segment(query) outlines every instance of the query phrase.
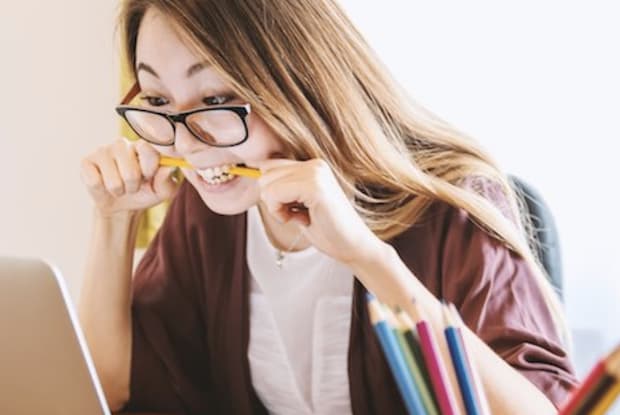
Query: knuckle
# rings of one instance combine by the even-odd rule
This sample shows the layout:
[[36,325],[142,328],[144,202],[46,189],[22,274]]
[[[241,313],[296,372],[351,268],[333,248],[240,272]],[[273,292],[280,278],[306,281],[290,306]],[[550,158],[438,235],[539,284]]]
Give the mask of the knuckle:
[[118,181],[114,181],[109,184],[108,189],[112,194],[119,195],[123,193],[124,191],[124,187],[122,182]]
[[124,187],[129,191],[134,192],[138,189],[140,184],[140,180],[138,179],[126,179],[125,182],[126,186]]
[[100,180],[91,180],[90,184],[89,184],[91,189],[98,190],[102,190],[105,188],[104,183]]
[[92,158],[99,160],[108,156],[109,152],[108,146],[102,146],[104,147],[100,147],[93,152]]
[[99,181],[92,181],[91,183],[87,183],[87,186],[90,191],[98,193],[104,190],[104,184]]
[[100,183],[99,177],[98,173],[92,163],[88,159],[83,159],[81,162],[80,174],[82,181],[89,189],[97,187]]
[[150,147],[146,141],[142,140],[138,140],[133,144],[137,150],[149,150],[150,148]]
[[115,159],[115,152],[114,145],[110,145],[101,148],[98,157],[102,160],[111,160]]
[[80,159],[80,170],[83,172],[90,170],[92,165],[92,161],[87,157]]
[[147,142],[143,140],[139,140],[134,144],[133,145],[135,149],[135,150],[141,154],[148,155],[152,155],[157,154],[157,152],[153,147],[152,145]]
[[142,178],[140,174],[138,172],[134,171],[133,171],[129,173],[125,179],[126,182],[132,184],[136,184],[140,182]]
[[82,180],[85,186],[89,189],[97,190],[97,189],[100,185],[99,181],[94,177],[92,175],[84,174],[82,176]]
[[317,181],[329,174],[331,170],[327,162],[322,159],[315,159],[311,161],[312,171],[312,178]]
[[329,169],[329,165],[328,164],[325,160],[320,158],[315,158],[317,159],[313,159],[312,162],[313,165],[316,169],[321,170]]
[[113,142],[113,144],[112,145],[118,148],[124,148],[128,146],[128,141],[121,137],[117,137]]

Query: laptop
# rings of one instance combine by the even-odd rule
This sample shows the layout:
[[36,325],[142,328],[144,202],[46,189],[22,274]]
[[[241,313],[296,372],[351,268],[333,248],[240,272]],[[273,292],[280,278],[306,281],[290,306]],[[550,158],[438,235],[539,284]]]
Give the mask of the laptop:
[[99,382],[64,281],[57,269],[40,260],[9,258],[0,257],[0,414],[19,415],[110,415],[102,389]]

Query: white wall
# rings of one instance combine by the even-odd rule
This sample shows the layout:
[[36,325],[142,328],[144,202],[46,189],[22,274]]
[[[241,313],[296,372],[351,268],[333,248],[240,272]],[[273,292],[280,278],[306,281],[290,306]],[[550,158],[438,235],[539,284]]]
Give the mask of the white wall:
[[42,256],[56,263],[65,272],[72,293],[76,293],[80,282],[87,241],[91,205],[79,179],[79,164],[81,157],[99,145],[113,138],[117,126],[113,107],[118,94],[113,35],[115,1],[67,0],[57,1],[35,0],[25,2],[1,0],[0,5],[0,157],[0,255]]
[[523,1],[519,2],[386,0],[380,1],[340,0],[379,54],[414,98],[482,143],[499,161],[507,171],[525,178],[540,190],[556,215],[564,254],[566,308],[574,332],[579,370],[589,367],[597,355],[620,341],[620,285],[618,191],[620,155],[620,44],[619,3],[612,1]]
[[[536,185],[556,213],[564,250],[567,311],[575,334],[581,372],[598,354],[620,340],[620,326],[615,322],[620,313],[620,266],[617,261],[620,220],[617,213],[617,171],[620,142],[620,81],[618,6],[612,1],[578,1],[467,2],[396,0],[370,1],[340,0],[396,76],[417,100],[482,142],[510,172],[518,174]],[[0,166],[0,254],[45,256],[63,268],[74,295],[79,285],[88,235],[90,204],[79,180],[79,160],[84,154],[114,137],[117,123],[112,109],[117,99],[116,56],[113,41],[115,1],[84,1],[78,0],[14,2],[3,0],[0,21],[0,142],[3,157]]]

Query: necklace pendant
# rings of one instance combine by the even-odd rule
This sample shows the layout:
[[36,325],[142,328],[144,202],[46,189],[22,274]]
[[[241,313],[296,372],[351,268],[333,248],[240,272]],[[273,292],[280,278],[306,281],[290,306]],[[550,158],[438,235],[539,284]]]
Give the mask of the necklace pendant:
[[283,264],[284,256],[284,255],[282,251],[278,251],[276,255],[276,264],[279,269],[281,269]]

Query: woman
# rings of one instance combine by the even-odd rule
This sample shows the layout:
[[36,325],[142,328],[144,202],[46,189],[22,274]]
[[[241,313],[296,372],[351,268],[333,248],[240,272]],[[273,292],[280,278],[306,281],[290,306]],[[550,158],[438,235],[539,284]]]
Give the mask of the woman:
[[[571,366],[561,341],[562,320],[557,301],[528,247],[513,194],[504,175],[478,147],[434,117],[408,103],[334,0],[293,1],[127,0],[121,12],[123,33],[137,85],[124,103],[139,91],[139,105],[118,109],[143,140],[129,145],[122,139],[85,157],[80,174],[96,204],[93,236],[80,303],[80,317],[111,409],[146,410],[193,414],[216,413],[404,413],[404,408],[370,325],[363,298],[366,289],[388,304],[410,310],[413,297],[437,330],[441,326],[440,297],[456,304],[469,328],[464,334],[495,414],[552,414],[574,382]],[[176,194],[163,226],[132,277],[133,249],[140,212]],[[186,160],[193,168],[182,168],[186,181],[179,188],[169,167],[159,166],[162,155]],[[231,166],[241,164],[258,168],[262,175],[259,180],[227,174]]]

